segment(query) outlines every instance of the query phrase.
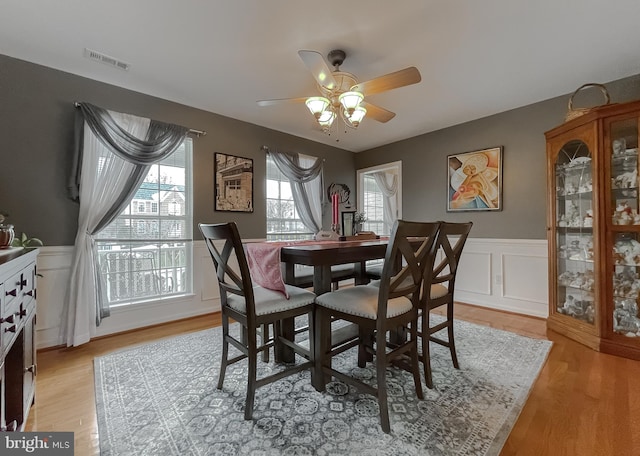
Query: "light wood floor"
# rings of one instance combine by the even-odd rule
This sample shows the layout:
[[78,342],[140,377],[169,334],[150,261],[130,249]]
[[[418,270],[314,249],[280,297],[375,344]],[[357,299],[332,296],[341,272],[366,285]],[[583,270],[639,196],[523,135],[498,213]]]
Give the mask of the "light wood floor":
[[[457,305],[455,317],[532,337],[551,339],[554,344],[548,359],[532,389],[529,398],[500,455],[604,456],[640,454],[640,362],[595,352],[555,333],[547,332],[544,320],[464,305]],[[218,313],[99,339],[80,347],[49,350],[38,353],[37,397],[26,427],[26,431],[75,431],[76,456],[99,455],[99,445],[95,407],[93,367],[93,358],[129,346],[220,325]]]

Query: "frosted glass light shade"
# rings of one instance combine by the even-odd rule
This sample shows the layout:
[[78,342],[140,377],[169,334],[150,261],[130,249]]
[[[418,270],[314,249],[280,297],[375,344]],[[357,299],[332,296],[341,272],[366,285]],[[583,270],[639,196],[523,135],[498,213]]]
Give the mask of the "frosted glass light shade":
[[349,118],[349,121],[356,127],[358,126],[365,116],[367,111],[364,107],[358,106],[353,112]]
[[316,119],[319,119],[322,114],[329,105],[330,101],[324,97],[310,97],[305,102],[310,112],[314,115]]
[[322,128],[326,130],[326,129],[330,128],[336,117],[335,113],[332,111],[324,111],[320,116],[318,119],[318,123],[322,126]]
[[351,91],[342,93],[339,97],[339,100],[342,105],[349,115],[350,116],[359,105],[362,100],[363,100],[364,96],[362,93],[354,91]]

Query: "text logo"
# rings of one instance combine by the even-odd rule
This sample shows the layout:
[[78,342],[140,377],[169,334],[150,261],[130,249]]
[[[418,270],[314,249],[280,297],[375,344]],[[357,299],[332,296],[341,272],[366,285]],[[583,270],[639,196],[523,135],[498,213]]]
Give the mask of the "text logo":
[[8,456],[26,455],[41,456],[74,456],[74,434],[71,432],[10,432],[0,434],[0,454]]

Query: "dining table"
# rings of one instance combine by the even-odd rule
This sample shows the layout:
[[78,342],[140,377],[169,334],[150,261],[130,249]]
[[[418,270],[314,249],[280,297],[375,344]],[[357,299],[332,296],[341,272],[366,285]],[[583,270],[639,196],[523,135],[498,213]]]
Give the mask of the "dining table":
[[[252,277],[260,285],[276,290],[282,290],[285,283],[294,284],[296,265],[313,266],[313,292],[318,295],[331,291],[331,266],[343,264],[354,264],[356,274],[355,285],[363,285],[369,282],[366,273],[366,262],[370,260],[383,259],[387,251],[388,237],[362,240],[276,241],[253,243],[245,245]],[[357,327],[349,325],[332,332],[332,340],[336,343],[357,337]],[[284,343],[276,346],[277,354],[276,358],[287,364],[295,361],[294,353]],[[280,322],[283,336],[289,340],[294,340],[296,331],[295,322],[291,319]],[[280,271],[275,268],[279,265],[272,264],[279,261]],[[317,352],[313,356],[320,356]],[[320,346],[316,341],[315,346]]]
[[360,285],[368,283],[368,279],[366,275],[366,261],[384,258],[389,238],[380,238],[376,239],[339,241],[341,240],[294,243],[282,246],[280,252],[280,258],[284,271],[283,278],[285,283],[295,284],[295,271],[296,265],[304,265],[313,267],[313,292],[318,295],[331,291],[331,267],[343,264],[354,264],[356,275],[355,284]]

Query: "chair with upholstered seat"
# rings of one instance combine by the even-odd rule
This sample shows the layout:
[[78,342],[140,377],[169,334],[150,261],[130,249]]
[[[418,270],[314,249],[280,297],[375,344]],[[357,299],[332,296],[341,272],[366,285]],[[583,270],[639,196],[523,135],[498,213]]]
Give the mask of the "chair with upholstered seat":
[[[421,318],[421,328],[418,334],[422,342],[420,359],[423,363],[426,386],[433,389],[433,383],[430,356],[430,341],[449,348],[454,367],[458,369],[459,365],[456,352],[454,334],[454,295],[455,281],[462,251],[472,226],[472,222],[462,223],[441,222],[440,229],[436,246],[442,258],[436,262],[431,270],[426,270],[424,287],[422,292],[420,308]],[[445,320],[430,327],[430,313],[434,308],[447,305]],[[447,340],[433,335],[447,328]]]
[[[248,378],[244,418],[248,420],[252,417],[255,389],[305,369],[313,368],[312,356],[313,350],[313,333],[310,334],[310,349],[292,342],[293,318],[304,315],[312,321],[315,293],[294,286],[286,285],[288,298],[279,292],[257,286],[253,286],[245,254],[236,224],[232,222],[221,224],[198,224],[213,260],[220,291],[223,335],[222,358],[217,389],[222,389],[227,366],[247,358],[248,362]],[[288,348],[291,358],[295,352],[307,360],[291,366],[271,375],[257,379],[257,358],[259,353],[269,349],[274,347],[283,354]],[[259,346],[257,342],[257,330],[273,325],[274,333],[272,339],[264,337]],[[230,318],[242,326],[240,338],[230,334]],[[232,345],[242,353],[229,360],[229,344]],[[285,320],[291,329],[287,335],[283,327]],[[289,361],[280,357],[276,355],[276,360]],[[237,261],[237,267],[233,266],[233,260]]]
[[[412,373],[417,395],[422,400],[422,393],[416,336],[420,291],[426,267],[432,268],[435,251],[435,241],[439,223],[419,223],[399,220],[394,225],[386,252],[382,277],[379,284],[350,287],[323,294],[316,298],[315,331],[317,348],[314,387],[321,391],[325,389],[325,373],[377,397],[379,405],[381,425],[384,432],[390,432],[390,426],[387,399],[386,370],[392,363]],[[357,346],[375,356],[377,388],[332,368],[331,357]],[[359,336],[342,345],[332,346],[330,326],[333,319],[348,321],[357,325]],[[396,331],[399,328],[408,328],[410,338],[388,351],[386,336],[388,331]]]

